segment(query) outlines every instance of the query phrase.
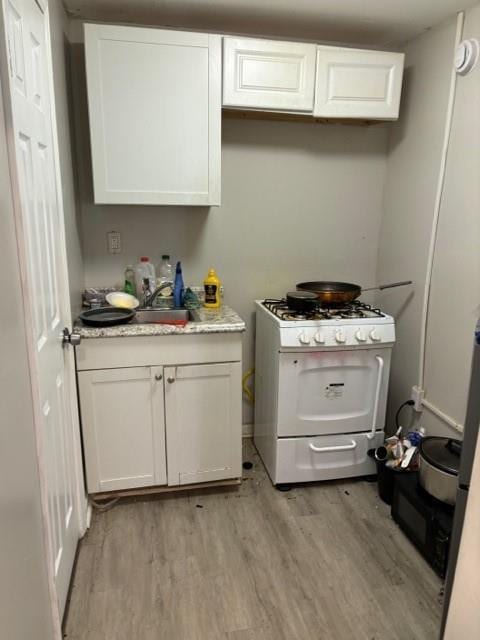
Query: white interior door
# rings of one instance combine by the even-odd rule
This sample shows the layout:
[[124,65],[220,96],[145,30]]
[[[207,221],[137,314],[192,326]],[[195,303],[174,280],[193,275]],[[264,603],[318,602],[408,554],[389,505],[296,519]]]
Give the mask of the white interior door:
[[19,234],[19,251],[23,269],[25,304],[30,317],[32,383],[37,412],[36,416],[40,471],[42,480],[51,569],[55,582],[60,615],[63,614],[80,528],[79,521],[76,447],[78,442],[73,423],[69,391],[71,356],[62,347],[62,330],[70,323],[64,238],[63,213],[58,195],[56,146],[54,142],[52,81],[46,3],[33,0],[4,0],[2,4],[8,61],[10,136],[11,167],[16,189],[16,211]]

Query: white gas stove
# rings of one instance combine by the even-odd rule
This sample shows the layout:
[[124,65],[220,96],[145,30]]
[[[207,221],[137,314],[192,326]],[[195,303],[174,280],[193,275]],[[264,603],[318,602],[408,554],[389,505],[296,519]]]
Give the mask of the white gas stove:
[[357,301],[341,307],[319,308],[306,314],[292,311],[284,300],[267,300],[256,302],[256,395],[254,441],[273,483],[277,485],[375,474],[375,464],[366,451],[382,444],[391,355],[395,338],[394,319],[378,310]]

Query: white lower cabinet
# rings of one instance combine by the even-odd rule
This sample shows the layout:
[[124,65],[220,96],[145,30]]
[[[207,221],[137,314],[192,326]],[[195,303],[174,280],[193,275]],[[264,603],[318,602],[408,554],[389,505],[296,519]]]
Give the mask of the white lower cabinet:
[[[128,339],[120,339],[121,344],[117,350],[110,340],[77,348],[79,393],[88,494],[161,485],[175,486],[241,477],[241,341],[239,336],[226,339],[226,344],[217,345],[217,351],[227,357],[238,356],[238,361],[172,365],[167,348],[163,350],[165,364],[157,366],[135,366],[134,359],[140,360],[148,354],[147,338],[133,353]],[[127,366],[81,370],[96,360],[103,364],[115,358]],[[202,340],[207,345],[211,336],[201,336],[191,345],[190,356],[196,354],[203,359]]]
[[168,466],[168,485],[174,485],[213,481],[241,476],[241,433],[238,427],[238,417],[240,413],[240,403],[241,367],[240,363],[219,363],[217,364],[171,367],[165,369],[165,389],[167,452]]
[[88,492],[93,493],[148,486],[166,483],[163,372],[163,367],[134,367],[129,368],[83,371],[78,373],[81,414]]

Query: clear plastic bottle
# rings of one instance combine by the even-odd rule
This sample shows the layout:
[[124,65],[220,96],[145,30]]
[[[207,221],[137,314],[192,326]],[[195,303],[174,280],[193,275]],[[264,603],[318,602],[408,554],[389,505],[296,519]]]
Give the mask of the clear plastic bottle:
[[170,256],[166,254],[162,255],[162,260],[159,266],[159,270],[157,283],[162,284],[168,282],[173,284],[174,280],[172,263],[171,265],[170,260]]
[[170,308],[174,306],[173,292],[174,284],[174,277],[172,264],[170,262],[170,256],[167,254],[163,254],[161,263],[159,264],[158,275],[156,285],[162,288],[155,301],[155,305],[163,307]]
[[135,283],[137,296],[139,296],[143,305],[145,297],[154,292],[156,284],[155,281],[155,270],[154,266],[150,261],[148,257],[144,256],[140,258],[140,263],[137,264],[135,268]]

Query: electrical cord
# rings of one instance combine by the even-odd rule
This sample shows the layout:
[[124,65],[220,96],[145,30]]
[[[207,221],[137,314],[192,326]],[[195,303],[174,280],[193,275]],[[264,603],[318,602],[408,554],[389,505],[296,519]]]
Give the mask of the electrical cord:
[[414,400],[410,399],[400,405],[395,415],[395,423],[397,431],[400,427],[399,422],[399,417],[402,410],[405,406],[414,406]]
[[248,385],[247,383],[249,379],[255,372],[255,368],[250,368],[244,375],[242,379],[242,390],[250,404],[254,405],[255,401],[254,392]]
[[120,499],[119,497],[115,497],[107,502],[98,502],[90,496],[89,501],[93,507],[98,510],[102,512],[107,511],[113,507],[118,503]]

